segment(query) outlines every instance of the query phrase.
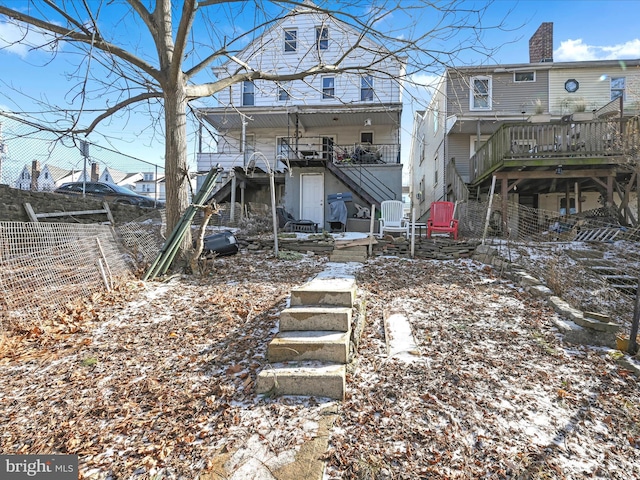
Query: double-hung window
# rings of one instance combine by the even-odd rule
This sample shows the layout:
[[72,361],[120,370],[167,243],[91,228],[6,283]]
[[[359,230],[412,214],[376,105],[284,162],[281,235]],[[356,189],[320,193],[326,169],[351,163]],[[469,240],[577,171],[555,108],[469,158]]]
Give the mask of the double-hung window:
[[625,77],[611,77],[610,83],[611,87],[611,101],[621,97],[624,99],[625,95]]
[[475,111],[484,111],[492,109],[492,101],[491,97],[492,93],[492,81],[491,77],[485,76],[478,76],[470,78],[470,110]]
[[284,52],[295,52],[297,49],[297,30],[293,29],[284,29]]
[[253,82],[249,81],[244,81],[243,83],[242,106],[251,106],[255,105],[255,87]]
[[374,97],[373,93],[373,87],[374,81],[372,75],[365,75],[361,77],[361,101],[373,101]]
[[286,101],[290,99],[290,86],[287,82],[287,84],[282,84],[278,85],[278,101]]
[[322,98],[324,99],[335,98],[335,77],[322,77]]
[[328,27],[316,27],[316,44],[318,50],[327,50],[329,43],[329,32]]

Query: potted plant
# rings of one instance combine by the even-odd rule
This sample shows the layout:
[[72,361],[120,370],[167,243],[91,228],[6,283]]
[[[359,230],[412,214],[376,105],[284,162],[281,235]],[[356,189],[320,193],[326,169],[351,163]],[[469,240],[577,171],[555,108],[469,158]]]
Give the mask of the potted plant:
[[535,113],[529,117],[529,122],[534,123],[538,123],[549,122],[552,116],[548,113],[544,113],[546,109],[542,100],[538,98],[533,103],[534,111]]
[[578,121],[588,121],[593,119],[593,112],[586,112],[586,102],[584,98],[581,97],[576,99],[573,103],[573,112],[572,116],[573,120]]

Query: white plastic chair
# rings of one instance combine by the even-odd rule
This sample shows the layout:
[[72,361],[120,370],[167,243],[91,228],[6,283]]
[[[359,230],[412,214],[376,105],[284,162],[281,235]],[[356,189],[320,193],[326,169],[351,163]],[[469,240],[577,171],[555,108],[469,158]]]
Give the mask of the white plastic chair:
[[402,233],[408,237],[409,233],[409,222],[404,217],[403,206],[403,202],[396,200],[381,201],[381,214],[379,232],[379,236],[383,238],[385,231],[388,232]]

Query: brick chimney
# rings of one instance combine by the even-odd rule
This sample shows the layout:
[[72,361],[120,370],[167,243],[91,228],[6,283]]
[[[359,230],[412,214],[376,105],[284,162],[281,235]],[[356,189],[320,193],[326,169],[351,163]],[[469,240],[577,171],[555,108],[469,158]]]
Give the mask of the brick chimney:
[[553,62],[553,22],[543,22],[529,41],[529,63]]
[[91,164],[91,168],[90,181],[94,182],[98,181],[100,175],[99,170],[99,163],[95,162]]
[[30,190],[32,191],[36,191],[37,189],[37,181],[39,177],[41,170],[39,161],[33,159],[32,164],[31,173],[31,177]]

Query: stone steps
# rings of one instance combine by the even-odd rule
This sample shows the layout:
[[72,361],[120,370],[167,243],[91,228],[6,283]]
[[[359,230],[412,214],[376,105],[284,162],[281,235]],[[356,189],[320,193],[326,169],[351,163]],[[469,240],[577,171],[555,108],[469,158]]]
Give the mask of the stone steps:
[[345,394],[346,384],[346,365],[350,360],[352,337],[353,310],[356,296],[356,287],[354,278],[332,278],[320,277],[291,291],[290,306],[281,312],[279,332],[269,344],[267,348],[267,359],[271,364],[259,373],[256,383],[256,393],[268,395],[286,395],[319,396],[342,400]]
[[308,331],[319,330],[345,332],[350,331],[352,316],[352,307],[330,307],[308,306],[298,306],[296,307],[291,307],[281,311],[279,328],[280,332],[295,331]]
[[270,343],[267,350],[267,358],[269,362],[286,362],[291,361],[314,360],[326,362],[347,364],[348,360],[350,339],[350,330],[346,332],[324,331],[292,331],[280,332]]

